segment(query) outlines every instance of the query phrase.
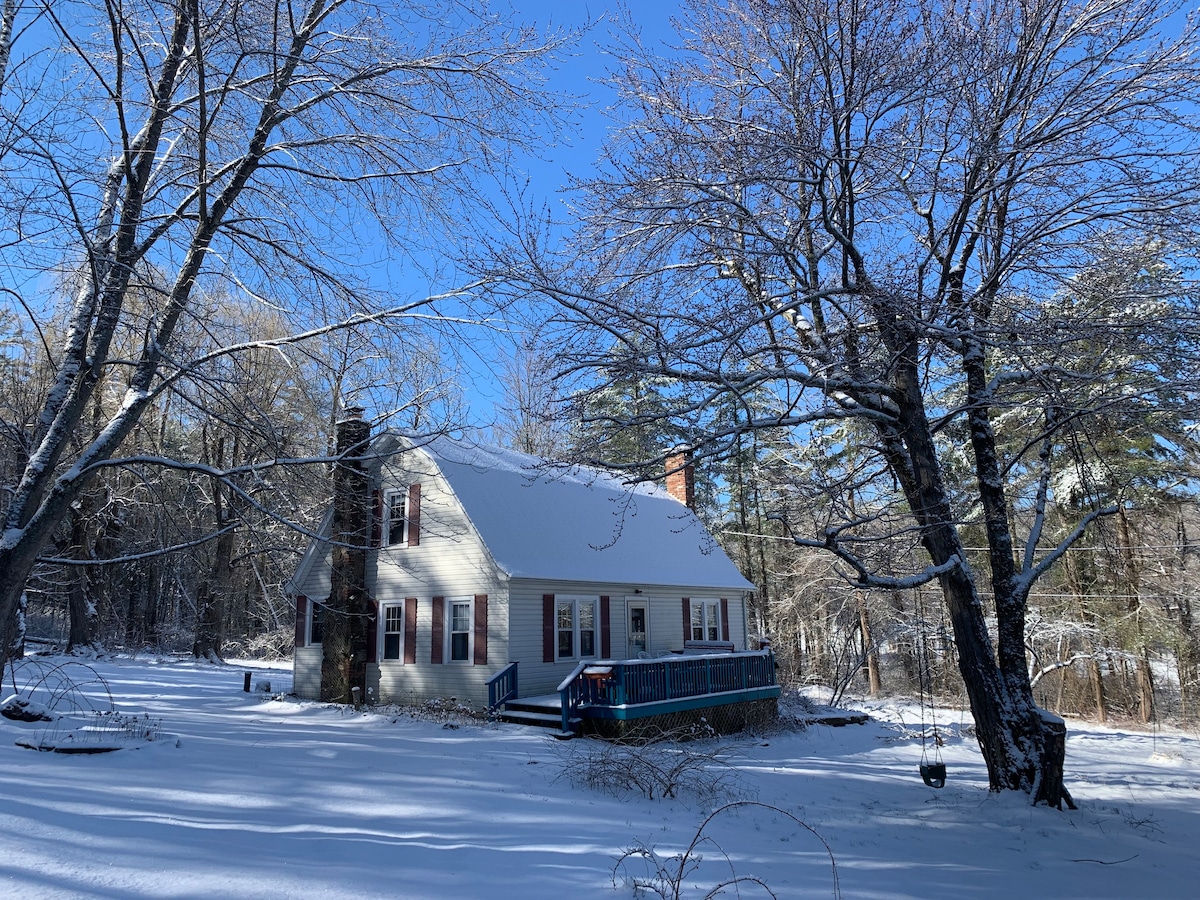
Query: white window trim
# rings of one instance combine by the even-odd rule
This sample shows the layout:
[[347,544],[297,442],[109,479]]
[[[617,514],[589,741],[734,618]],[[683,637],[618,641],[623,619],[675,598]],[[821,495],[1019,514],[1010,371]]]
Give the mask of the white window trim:
[[[385,490],[382,528],[383,532],[383,546],[389,548],[407,547],[409,538],[409,528],[408,491],[407,487]],[[403,526],[401,540],[391,541],[392,510],[397,498],[404,511]]]
[[[469,666],[474,664],[475,611],[475,597],[446,597],[443,602],[443,660],[443,664]],[[455,604],[467,604],[469,608],[467,633],[468,637],[466,659],[457,660],[452,658],[452,642],[453,608]]]
[[[723,630],[721,618],[721,605],[719,599],[698,598],[691,598],[691,618],[694,618],[694,611],[698,606],[706,611],[701,615],[705,634],[700,640],[712,640],[707,634],[707,616],[706,612],[708,608],[712,609],[717,635],[716,640],[727,640],[727,636],[723,634]],[[689,639],[696,640],[691,630],[692,626],[689,620]]]
[[[404,663],[405,638],[406,621],[405,617],[404,600],[384,602],[380,604],[378,633],[377,660],[381,663],[397,665]],[[388,633],[386,629],[387,621],[387,611],[390,607],[400,609],[399,654],[395,659],[385,658],[386,637]]]
[[[555,661],[577,661],[601,658],[601,636],[600,605],[598,596],[560,595],[555,597],[553,612]],[[578,652],[570,656],[564,656],[559,654],[559,644],[558,607],[564,603],[572,603],[572,645],[577,651],[581,649],[579,607],[583,604],[593,605],[593,642],[595,653],[586,656]]]

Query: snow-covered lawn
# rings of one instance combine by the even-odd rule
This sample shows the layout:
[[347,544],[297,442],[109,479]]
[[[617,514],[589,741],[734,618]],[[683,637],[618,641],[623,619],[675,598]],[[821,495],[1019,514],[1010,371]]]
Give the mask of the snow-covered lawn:
[[[90,662],[125,713],[161,718],[161,739],[134,749],[95,755],[40,753],[15,746],[47,726],[0,720],[0,895],[19,897],[213,897],[580,898],[633,896],[630,881],[612,876],[616,857],[637,843],[654,849],[664,860],[688,844],[712,802],[618,798],[573,785],[562,773],[563,747],[542,732],[510,725],[443,724],[242,693],[243,669],[149,659]],[[835,858],[841,895],[847,898],[1014,897],[1200,897],[1200,747],[1195,736],[1176,732],[1138,733],[1069,722],[1068,784],[1081,809],[1072,813],[1028,808],[1020,797],[989,795],[977,747],[959,736],[959,713],[948,726],[948,784],[939,792],[923,785],[917,773],[921,747],[908,728],[920,712],[891,704],[868,704],[871,724],[734,739],[732,797],[754,799],[790,812],[823,836]],[[735,873],[761,877],[781,898],[833,897],[834,881],[825,847],[800,826],[762,807],[745,805],[716,817],[689,898]],[[290,671],[257,669],[254,678],[287,690]],[[625,875],[646,875],[645,867],[630,866]],[[744,886],[742,897],[768,895]]]

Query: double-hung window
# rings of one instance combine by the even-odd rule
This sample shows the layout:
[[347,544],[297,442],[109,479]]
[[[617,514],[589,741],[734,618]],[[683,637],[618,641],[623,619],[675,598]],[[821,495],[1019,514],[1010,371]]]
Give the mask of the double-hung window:
[[720,631],[719,600],[692,600],[691,605],[691,639],[697,641],[717,641],[722,639]]
[[453,662],[471,662],[473,649],[473,604],[471,600],[449,600],[447,612],[447,659]]
[[598,656],[597,633],[597,623],[598,617],[597,598],[569,597],[558,597],[555,602],[556,655],[559,660],[592,658]]
[[385,511],[384,526],[385,545],[390,546],[408,543],[408,519],[406,507],[407,490],[394,490],[387,492],[385,499],[386,507]]
[[399,603],[384,604],[382,608],[382,650],[381,659],[386,660],[401,660],[403,655],[404,609],[403,604]]
[[430,662],[434,664],[486,665],[488,642],[487,627],[488,597],[482,593],[477,595],[446,598],[439,596],[432,597],[432,634]]
[[323,640],[323,634],[324,604],[319,603],[314,601],[309,603],[309,636],[308,645],[315,645],[322,644]]

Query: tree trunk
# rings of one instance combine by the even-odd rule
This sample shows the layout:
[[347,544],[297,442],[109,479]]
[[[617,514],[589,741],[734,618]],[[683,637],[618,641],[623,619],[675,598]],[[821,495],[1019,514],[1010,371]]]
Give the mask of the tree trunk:
[[[976,726],[976,735],[988,772],[990,790],[1019,790],[1034,795],[1034,801],[1061,805],[1061,797],[1045,798],[1036,793],[1040,784],[1062,784],[1062,770],[1043,773],[1043,765],[1056,763],[1045,756],[1042,719],[1034,701],[1021,642],[1019,655],[1011,647],[1013,624],[1002,620],[1020,605],[1021,598],[996,596],[1002,642],[1009,638],[998,663],[987,628],[986,614],[957,529],[948,491],[942,478],[932,429],[925,415],[920,372],[916,362],[916,341],[900,327],[884,336],[894,354],[904,359],[894,368],[894,399],[899,407],[895,423],[878,426],[885,452],[921,530],[921,541],[933,565],[941,570],[938,577],[958,652],[958,661]],[[988,519],[989,547],[1001,536],[992,532],[1008,526],[1004,515]],[[977,467],[995,464],[995,459],[976,461]],[[1012,582],[996,584],[992,586],[1011,589]]]
[[[75,566],[70,573],[70,586],[68,596],[69,624],[68,653],[78,648],[92,647],[94,640],[93,627],[95,608],[91,592],[91,582],[89,570],[86,566]],[[68,554],[72,558],[83,560],[89,559],[86,506],[82,503],[77,507],[73,506],[70,513],[71,533]]]
[[[227,605],[233,581],[232,563],[236,542],[236,531],[231,528],[232,511],[226,488],[218,477],[210,477],[215,527],[219,530],[226,529],[217,537],[211,569],[198,590],[196,632],[193,648],[193,657],[220,661]],[[224,437],[217,439],[209,460],[219,466],[226,465]],[[237,459],[239,443],[235,436],[231,458]]]
[[1089,681],[1091,685],[1098,720],[1101,724],[1107,722],[1107,699],[1100,662],[1093,657],[1088,662]]
[[[28,602],[28,596],[23,591],[19,596],[11,629],[5,637],[6,645],[0,645],[0,649],[5,649],[6,660],[18,660],[23,658],[26,633]],[[0,675],[3,675],[3,663],[0,661]]]
[[[1098,721],[1102,723],[1107,722],[1107,699],[1101,666],[1097,654],[1100,644],[1088,636],[1084,640],[1089,653],[1087,664],[1088,678],[1095,706]],[[1080,621],[1094,632],[1098,632],[1099,626],[1098,620],[1085,599],[1083,583],[1078,567],[1071,554],[1067,554],[1062,560],[1067,583],[1075,598],[1078,607]]]
[[1197,639],[1191,601],[1189,591],[1193,590],[1193,581],[1187,574],[1189,566],[1189,541],[1186,523],[1181,506],[1177,511],[1176,534],[1178,549],[1178,572],[1177,583],[1180,587],[1176,605],[1179,631],[1176,654],[1181,700],[1181,718],[1186,722],[1194,709],[1200,674],[1200,643]]
[[1149,723],[1155,720],[1155,711],[1153,677],[1147,651],[1143,648],[1137,657],[1136,674],[1136,682],[1140,722]]
[[[1194,709],[1198,683],[1200,679],[1200,642],[1196,641],[1195,628],[1190,599],[1186,596],[1181,596],[1178,608],[1180,634],[1176,652],[1177,666],[1181,697],[1181,717],[1185,722]],[[1184,578],[1181,582],[1186,585],[1190,583]]]
[[861,601],[859,611],[860,627],[863,643],[863,650],[866,658],[869,692],[871,696],[878,696],[882,691],[879,661],[878,648],[873,640],[867,604],[865,598]]
[[220,661],[223,639],[226,604],[231,584],[231,562],[237,537],[234,531],[226,531],[217,539],[212,567],[197,591],[197,613],[196,634],[192,651],[194,657]]
[[1133,549],[1134,532],[1123,508],[1117,515],[1118,534],[1127,590],[1129,597],[1128,606],[1135,623],[1136,678],[1135,682],[1140,722],[1148,723],[1154,720],[1154,705],[1153,679],[1148,656],[1147,640],[1145,635],[1140,597],[1140,566]]

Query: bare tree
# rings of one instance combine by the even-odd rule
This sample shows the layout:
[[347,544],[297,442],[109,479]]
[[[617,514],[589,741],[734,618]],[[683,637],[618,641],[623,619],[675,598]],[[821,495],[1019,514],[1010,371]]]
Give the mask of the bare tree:
[[[1142,0],[1039,0],[1004,2],[756,0],[728,4],[688,3],[679,55],[661,60],[629,38],[620,79],[629,121],[609,150],[606,175],[589,185],[578,258],[547,259],[531,231],[517,233],[529,266],[505,266],[521,290],[540,289],[598,337],[569,348],[571,366],[673,379],[690,385],[671,415],[708,439],[700,454],[719,457],[747,430],[786,429],[807,441],[852,420],[864,438],[859,493],[872,499],[870,514],[854,515],[844,495],[829,502],[831,518],[816,535],[792,527],[795,543],[833,553],[847,578],[862,589],[898,589],[936,580],[940,585],[992,790],[1028,791],[1036,802],[1070,802],[1062,784],[1062,733],[1035,707],[1025,652],[1025,610],[1031,588],[1091,524],[1117,507],[1092,504],[1063,538],[1046,546],[1045,511],[1066,434],[1086,431],[1091,416],[1150,395],[1164,375],[1151,359],[1095,358],[1078,333],[1123,327],[1112,319],[1068,322],[1051,302],[1103,241],[1154,231],[1170,246],[1194,247],[1199,132],[1192,114],[1199,87],[1195,28],[1174,5]],[[871,565],[865,537],[901,537],[909,532],[928,563],[891,576]],[[753,391],[773,397],[773,406],[722,426],[713,410]],[[1178,328],[1183,309],[1176,303],[1155,327]],[[969,558],[967,533],[983,540],[984,554]],[[1014,529],[1013,508],[1023,509],[1023,534]],[[627,352],[613,364],[613,340]]]
[[[397,320],[432,306],[435,297],[383,297],[371,288],[361,243],[373,244],[371,258],[384,262],[412,252],[446,220],[460,215],[473,178],[504,145],[527,142],[552,113],[539,94],[550,43],[460,2],[376,4],[354,0],[245,0],[216,4],[190,0],[33,3],[41,22],[14,44],[5,91],[21,98],[4,114],[9,165],[3,173],[6,293],[28,311],[61,321],[53,382],[43,395],[24,470],[8,492],[0,548],[0,629],[9,634],[26,578],[72,503],[100,468],[112,462],[156,400],[203,370],[213,357],[256,348],[281,352],[336,328]],[[206,325],[196,297],[219,288],[249,304],[268,304],[287,317],[295,332],[284,339],[249,334],[196,358],[186,354]],[[95,393],[108,379],[119,387],[94,436],[78,447],[71,442]],[[82,273],[71,301],[55,311],[44,294],[44,273],[63,266]],[[46,67],[16,65],[39,54]]]
[[536,332],[523,335],[511,355],[506,358],[500,378],[506,396],[497,410],[497,421],[491,426],[498,443],[526,453],[553,460],[563,454],[567,440],[564,401],[556,395],[553,377],[555,364],[553,353]]

